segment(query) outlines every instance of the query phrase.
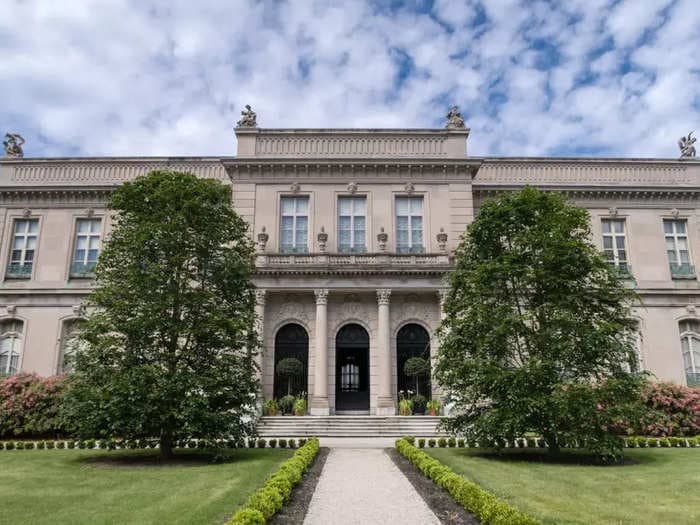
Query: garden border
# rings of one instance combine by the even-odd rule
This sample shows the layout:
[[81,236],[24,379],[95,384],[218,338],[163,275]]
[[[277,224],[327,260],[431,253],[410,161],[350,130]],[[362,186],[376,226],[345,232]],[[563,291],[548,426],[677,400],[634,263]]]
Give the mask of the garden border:
[[[75,439],[45,440],[8,440],[0,441],[0,450],[48,450],[57,449],[118,450],[159,449],[158,439],[113,439],[87,439],[83,440]],[[247,448],[287,448],[294,449],[303,447],[310,438],[275,438],[271,439],[257,438],[249,438],[238,440],[222,440],[192,439],[178,440],[175,444],[174,449],[224,449]]]

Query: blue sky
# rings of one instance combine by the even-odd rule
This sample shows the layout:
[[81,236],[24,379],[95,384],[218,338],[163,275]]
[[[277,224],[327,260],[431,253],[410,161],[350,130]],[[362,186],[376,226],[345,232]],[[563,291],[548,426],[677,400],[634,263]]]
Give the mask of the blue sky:
[[440,127],[449,104],[458,104],[471,130],[469,154],[483,156],[591,156],[678,157],[677,138],[700,127],[700,8],[697,0],[417,0],[404,2],[376,0],[219,1],[213,0],[155,2],[122,0],[8,0],[0,18],[0,131],[16,131],[26,136],[26,156],[167,155],[235,155],[234,125],[244,104],[252,104],[262,127]]

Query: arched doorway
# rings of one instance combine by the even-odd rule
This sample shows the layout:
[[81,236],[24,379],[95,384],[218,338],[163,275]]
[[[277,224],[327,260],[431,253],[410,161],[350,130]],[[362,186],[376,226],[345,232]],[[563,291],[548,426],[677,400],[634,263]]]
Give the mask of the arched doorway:
[[357,324],[349,324],[342,327],[336,335],[336,399],[335,403],[336,411],[364,411],[369,410],[369,335],[363,327]]
[[397,334],[396,342],[397,352],[397,392],[411,390],[415,392],[417,383],[418,393],[429,399],[431,394],[430,381],[430,373],[418,378],[409,376],[404,371],[404,366],[407,360],[413,357],[419,357],[425,359],[430,363],[430,337],[428,332],[421,326],[412,322],[402,327]]
[[[288,390],[293,395],[298,395],[304,392],[308,392],[308,355],[309,339],[308,334],[302,325],[291,323],[283,326],[277,333],[275,339],[274,366],[274,398],[278,399],[288,394]],[[279,361],[287,358],[294,358],[299,360],[302,364],[302,372],[298,376],[290,377],[282,377],[277,374]]]

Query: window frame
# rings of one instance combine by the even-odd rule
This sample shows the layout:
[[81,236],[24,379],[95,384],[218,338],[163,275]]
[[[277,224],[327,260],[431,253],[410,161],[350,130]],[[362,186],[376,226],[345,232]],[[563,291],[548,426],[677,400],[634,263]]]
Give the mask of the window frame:
[[66,337],[66,329],[69,324],[84,324],[87,320],[83,317],[79,317],[72,316],[60,319],[59,326],[59,334],[57,340],[58,345],[57,358],[55,365],[56,374],[65,374],[70,373],[73,371],[66,372],[64,369],[64,364],[66,352],[66,340],[72,339]]
[[[685,278],[694,279],[695,275],[689,232],[689,221],[687,217],[662,217],[662,230],[664,237],[664,246],[672,279],[681,279]],[[678,245],[678,238],[685,238],[688,256],[688,263],[681,263],[680,251]],[[677,262],[673,262],[669,259],[667,242],[669,238],[673,239],[675,257]],[[686,231],[682,234],[678,234],[675,227],[679,223],[684,223]],[[665,223],[671,223],[673,226],[673,233],[667,233]],[[686,275],[682,271],[684,265],[688,270]],[[674,273],[674,267],[679,270]]]
[[[68,255],[68,279],[90,279],[94,278],[94,267],[92,271],[78,272],[74,272],[75,259],[75,253],[77,248],[78,238],[78,223],[82,220],[92,221],[93,220],[100,221],[98,236],[99,245],[98,254],[98,261],[103,248],[105,225],[105,216],[96,214],[91,216],[81,215],[75,215],[73,219],[73,226],[71,250]],[[88,250],[86,250],[86,257]]]
[[[10,333],[15,341],[19,341],[19,347],[16,371],[10,375],[3,370],[0,370],[0,377],[11,377],[21,372],[23,364],[24,352],[24,343],[26,336],[26,320],[16,317],[7,317],[0,319],[0,341],[4,340]],[[16,331],[9,330],[5,332],[2,330],[5,323],[21,323],[20,330]],[[8,368],[11,361],[12,353],[11,352],[8,362]]]
[[[335,231],[336,237],[336,248],[338,253],[345,254],[360,254],[367,253],[368,249],[369,215],[369,199],[367,194],[338,194],[335,199],[336,203],[336,211],[335,215],[336,225]],[[340,227],[341,209],[340,203],[342,199],[350,199],[353,203],[352,207],[353,212],[350,216],[350,220],[351,244],[350,249],[341,249],[341,243]],[[355,230],[354,226],[355,222],[355,217],[364,217],[364,241],[363,245],[359,247],[355,246]],[[354,202],[358,200],[364,200],[364,215],[354,215]]]
[[[630,253],[629,249],[627,223],[626,217],[617,217],[605,216],[601,218],[601,227],[602,249],[607,262],[620,271],[624,273],[631,274]],[[608,258],[607,253],[608,249],[605,248],[605,238],[612,238],[612,261]],[[622,224],[622,233],[612,231],[612,224],[617,222]],[[617,240],[620,236],[623,240],[623,248],[619,249],[617,245]],[[604,223],[610,223],[611,227],[611,231],[607,233],[604,230]],[[623,262],[618,255],[620,251],[625,251],[625,259]],[[622,262],[625,268],[620,267]]]
[[[42,216],[22,213],[8,215],[7,228],[7,233],[6,238],[8,239],[7,256],[4,271],[4,281],[16,281],[33,280],[38,263],[40,247],[40,243],[42,227]],[[16,221],[37,221],[36,241],[33,258],[31,266],[31,270],[26,276],[10,275],[10,269],[12,266],[12,252],[14,251],[15,229]],[[26,236],[25,238],[25,253],[26,251]]]
[[[311,233],[313,230],[311,222],[312,199],[310,193],[292,194],[284,193],[279,195],[278,204],[278,211],[277,215],[278,225],[277,232],[278,236],[278,240],[277,244],[279,253],[292,255],[297,254],[308,254],[311,240]],[[306,243],[300,251],[295,245],[292,250],[285,250],[282,239],[283,200],[288,198],[295,199],[307,199],[307,205],[306,216],[307,222]],[[293,224],[293,241],[296,245],[296,218],[303,215],[296,215],[296,203],[295,206],[295,212]]]
[[[700,378],[700,362],[695,362],[693,340],[697,340],[697,345],[700,351],[700,320],[695,318],[684,318],[677,321],[680,335],[679,339],[681,348],[681,364],[683,369],[683,373],[686,379],[687,384],[690,373]],[[683,347],[683,343],[686,338],[688,341],[688,353],[690,358],[691,368],[690,372],[686,369],[685,360],[685,352]],[[683,323],[690,323],[691,325],[689,330],[683,328]]]
[[[393,209],[395,240],[394,245],[396,253],[406,255],[424,254],[428,251],[426,235],[426,232],[429,231],[426,217],[428,216],[427,209],[427,199],[425,193],[420,193],[410,194],[403,193],[394,195]],[[412,215],[410,211],[410,201],[413,199],[420,199],[422,204],[421,218],[422,245],[420,246],[420,250],[414,250],[412,235],[412,219],[419,215]],[[399,237],[398,233],[399,227],[399,222],[398,205],[399,199],[409,199],[408,232],[408,238],[409,244],[403,250],[399,243]]]

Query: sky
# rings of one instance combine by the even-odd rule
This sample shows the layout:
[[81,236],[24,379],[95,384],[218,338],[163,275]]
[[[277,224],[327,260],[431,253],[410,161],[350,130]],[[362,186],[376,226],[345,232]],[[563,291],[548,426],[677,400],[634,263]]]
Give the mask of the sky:
[[696,0],[410,0],[292,0],[288,1],[202,0],[0,0],[0,132],[19,132],[26,138],[25,156],[232,156],[237,152],[233,128],[245,104],[252,104],[262,128],[358,127],[381,128],[442,127],[450,104],[458,105],[471,131],[468,153],[477,156],[679,157],[678,138],[700,127],[700,2]]

